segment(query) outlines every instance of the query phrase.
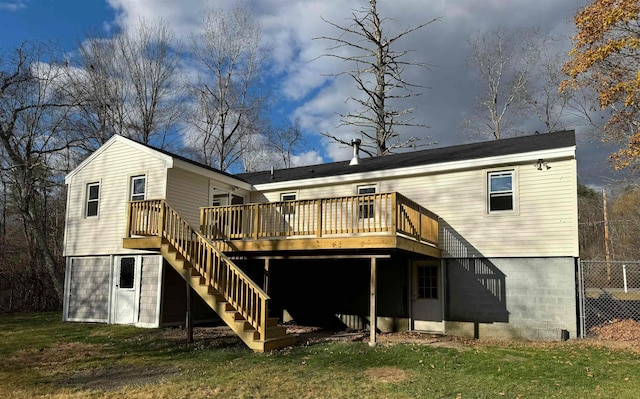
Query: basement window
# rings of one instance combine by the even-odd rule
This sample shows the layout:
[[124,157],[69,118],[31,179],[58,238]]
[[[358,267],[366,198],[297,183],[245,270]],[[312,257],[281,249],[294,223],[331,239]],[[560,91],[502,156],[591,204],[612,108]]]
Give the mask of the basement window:
[[87,184],[86,201],[86,217],[97,217],[99,209],[99,200],[100,184],[97,182]]
[[488,172],[488,211],[491,213],[505,211],[512,211],[515,209],[514,192],[514,170],[508,171]]

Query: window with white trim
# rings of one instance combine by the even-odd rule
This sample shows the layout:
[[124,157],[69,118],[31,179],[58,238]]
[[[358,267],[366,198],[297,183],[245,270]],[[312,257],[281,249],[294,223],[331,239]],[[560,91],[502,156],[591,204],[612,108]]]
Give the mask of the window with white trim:
[[[361,199],[359,205],[359,219],[366,219],[374,217],[374,198],[366,198]],[[368,185],[366,186],[357,186],[357,194],[359,195],[376,194],[376,185]]]
[[145,199],[146,189],[146,178],[145,174],[140,176],[135,176],[131,178],[131,186],[130,190],[131,194],[131,201],[137,201]]
[[488,173],[488,211],[491,212],[511,211],[515,210],[514,177],[514,170],[508,170],[506,171],[497,171]]
[[97,217],[99,210],[99,204],[100,182],[94,182],[87,184],[86,199],[86,206],[85,213],[86,217]]

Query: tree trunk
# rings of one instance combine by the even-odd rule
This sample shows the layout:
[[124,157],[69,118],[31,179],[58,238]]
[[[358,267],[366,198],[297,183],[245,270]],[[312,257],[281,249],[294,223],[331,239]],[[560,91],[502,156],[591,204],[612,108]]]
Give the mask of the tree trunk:
[[39,222],[39,218],[35,216],[31,210],[22,213],[28,227],[34,236],[38,252],[40,253],[46,270],[51,280],[51,282],[59,300],[62,301],[64,295],[63,280],[59,274],[57,264],[48,244],[46,235],[42,228],[42,224]]

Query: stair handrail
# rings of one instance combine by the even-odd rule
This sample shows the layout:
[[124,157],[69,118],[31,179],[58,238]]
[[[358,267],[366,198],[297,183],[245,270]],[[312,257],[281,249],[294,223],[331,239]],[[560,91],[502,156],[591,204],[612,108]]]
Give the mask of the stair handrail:
[[[436,222],[438,221],[438,216],[434,213],[407,197],[399,193],[394,193],[396,197],[397,215],[398,219],[397,222],[399,225],[396,231],[413,237],[417,241],[423,241],[432,245],[438,245],[437,236],[438,232],[437,226],[434,233],[436,237],[428,237],[423,234],[423,217]],[[414,229],[414,232],[406,231],[400,226],[400,220],[403,219],[411,224],[412,229]],[[414,220],[412,220],[407,211],[407,207],[417,213],[417,227]]]
[[129,213],[127,223],[127,233],[129,238],[133,235],[150,236],[159,236],[168,240],[174,247],[198,272],[205,280],[205,284],[212,287],[219,293],[257,330],[262,339],[266,339],[269,295],[263,290],[227,256],[216,248],[214,244],[203,235],[197,231],[172,208],[165,199],[155,200],[133,201],[129,202]]

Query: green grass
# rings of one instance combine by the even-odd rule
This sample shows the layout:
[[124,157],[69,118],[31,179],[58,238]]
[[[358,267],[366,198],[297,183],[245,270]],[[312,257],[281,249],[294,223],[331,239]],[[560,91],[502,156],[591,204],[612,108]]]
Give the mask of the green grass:
[[64,397],[161,398],[446,398],[637,398],[640,391],[640,362],[636,353],[597,347],[578,340],[561,343],[519,343],[507,344],[472,342],[454,342],[451,348],[416,344],[379,345],[371,349],[366,343],[329,342],[300,346],[265,354],[253,354],[237,340],[230,338],[201,338],[189,345],[177,331],[97,324],[63,323],[59,313],[0,315],[0,398]]

